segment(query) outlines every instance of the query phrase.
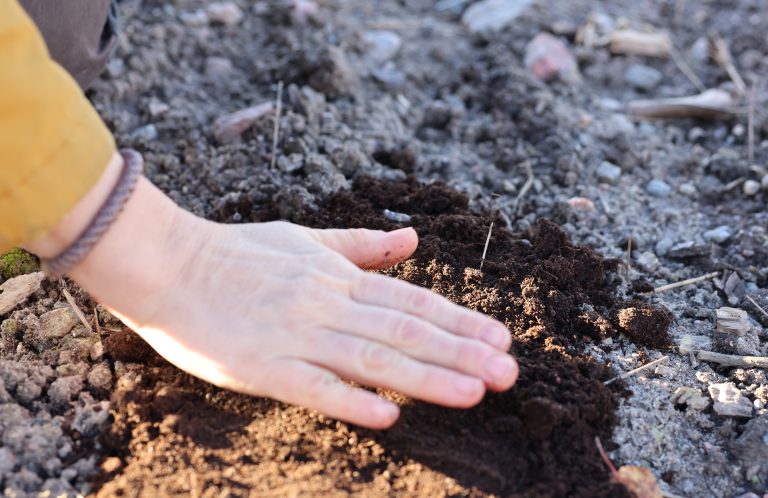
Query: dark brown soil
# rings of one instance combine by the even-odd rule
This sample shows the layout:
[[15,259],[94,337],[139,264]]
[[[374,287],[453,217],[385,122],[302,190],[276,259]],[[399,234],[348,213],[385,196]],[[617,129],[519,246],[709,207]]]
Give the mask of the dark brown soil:
[[625,303],[619,307],[615,317],[616,322],[620,330],[637,343],[658,349],[668,349],[673,345],[668,333],[668,330],[673,318],[671,313],[667,310],[659,308],[637,300],[633,300]]
[[[427,496],[614,497],[628,496],[624,489],[612,483],[596,449],[595,436],[610,444],[621,387],[602,385],[612,372],[582,353],[583,342],[613,334],[616,326],[605,317],[621,315],[615,308],[614,261],[603,259],[587,248],[572,245],[557,225],[542,220],[526,234],[514,235],[495,226],[482,272],[478,269],[491,217],[469,213],[466,197],[440,185],[421,187],[415,181],[393,184],[363,178],[356,181],[353,192],[335,195],[319,212],[306,212],[296,220],[315,227],[361,226],[390,229],[398,226],[383,217],[384,208],[413,215],[412,223],[422,238],[416,256],[387,273],[434,290],[457,302],[503,320],[515,336],[512,351],[520,361],[521,373],[517,387],[503,394],[489,394],[479,406],[467,411],[446,409],[402,398],[398,393],[381,392],[403,404],[401,420],[389,431],[371,431],[330,420],[303,409],[229,393],[198,382],[151,355],[135,373],[122,376],[114,398],[115,422],[104,442],[123,463],[119,467],[110,459],[98,496],[271,496],[302,495]],[[124,339],[111,341],[109,353],[117,358],[138,360],[136,344]],[[254,216],[270,218],[269,210]]]

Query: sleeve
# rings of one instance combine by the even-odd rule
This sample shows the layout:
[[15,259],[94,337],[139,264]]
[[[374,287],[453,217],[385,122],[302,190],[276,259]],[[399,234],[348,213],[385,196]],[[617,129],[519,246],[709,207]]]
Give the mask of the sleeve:
[[41,238],[58,223],[97,182],[115,151],[113,137],[69,74],[51,59],[41,36],[28,16],[15,0],[0,0],[0,251]]

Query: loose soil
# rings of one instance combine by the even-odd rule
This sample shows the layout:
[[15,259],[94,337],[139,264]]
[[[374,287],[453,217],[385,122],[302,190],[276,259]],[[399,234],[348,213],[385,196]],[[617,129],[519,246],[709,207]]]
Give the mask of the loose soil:
[[[394,492],[432,496],[496,494],[519,497],[629,497],[622,487],[611,483],[595,446],[595,437],[610,443],[621,387],[602,385],[612,375],[609,368],[582,353],[584,341],[612,336],[626,313],[654,313],[654,308],[635,301],[630,309],[616,299],[616,260],[605,260],[590,249],[572,245],[562,230],[544,219],[525,233],[513,234],[502,228],[494,230],[482,272],[479,266],[489,223],[495,219],[487,213],[471,213],[465,196],[441,184],[422,186],[413,179],[395,184],[360,177],[350,192],[337,194],[318,210],[305,210],[296,221],[319,228],[365,227],[391,229],[401,226],[385,219],[384,209],[408,214],[422,241],[414,257],[385,273],[434,290],[455,302],[502,320],[513,332],[512,352],[521,364],[520,380],[510,392],[489,395],[478,407],[468,410],[450,410],[411,400],[392,392],[380,392],[403,405],[401,420],[389,431],[371,431],[328,420],[305,410],[222,392],[182,374],[157,357],[139,370],[140,375],[123,377],[112,402],[115,419],[105,444],[121,461],[119,469],[103,475],[99,496],[178,496],[201,493],[205,496],[322,495],[332,491],[382,497]],[[104,345],[114,359],[138,361],[136,336],[113,336]],[[279,209],[273,206],[254,214],[266,220]],[[656,330],[666,342],[668,319]],[[615,327],[606,317],[619,316]]]

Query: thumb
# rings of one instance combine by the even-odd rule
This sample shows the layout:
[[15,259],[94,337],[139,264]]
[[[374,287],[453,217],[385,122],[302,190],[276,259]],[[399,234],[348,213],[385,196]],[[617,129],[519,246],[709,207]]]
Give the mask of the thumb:
[[415,250],[418,244],[418,236],[413,228],[404,228],[390,232],[362,229],[343,229],[313,230],[313,234],[322,244],[344,256],[359,267],[366,269],[379,269],[388,267],[407,259]]

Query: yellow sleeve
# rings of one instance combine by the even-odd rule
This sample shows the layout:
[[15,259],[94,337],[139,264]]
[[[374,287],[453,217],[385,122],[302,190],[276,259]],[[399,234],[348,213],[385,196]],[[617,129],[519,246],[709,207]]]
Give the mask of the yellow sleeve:
[[15,0],[0,0],[0,253],[14,246],[40,238],[57,224],[97,182],[115,151],[114,139],[70,75],[50,58],[44,41],[31,20]]

